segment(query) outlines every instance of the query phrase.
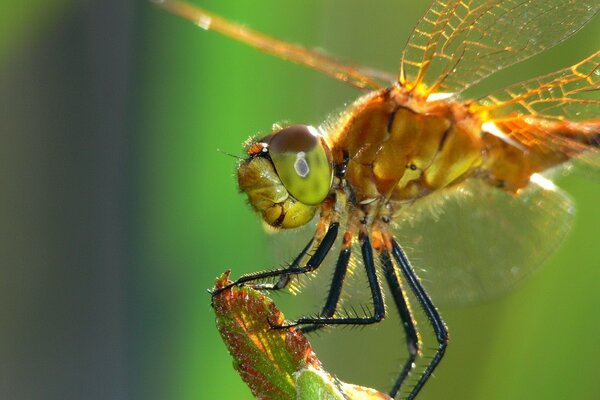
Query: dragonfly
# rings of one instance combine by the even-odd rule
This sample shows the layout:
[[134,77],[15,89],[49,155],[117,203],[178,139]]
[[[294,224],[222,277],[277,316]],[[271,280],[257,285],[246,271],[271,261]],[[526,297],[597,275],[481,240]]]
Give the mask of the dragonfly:
[[[404,329],[408,356],[388,394],[393,398],[405,389],[409,400],[417,396],[447,352],[449,330],[433,301],[470,301],[504,292],[542,263],[560,244],[572,226],[573,201],[548,178],[550,172],[578,163],[594,171],[600,168],[600,50],[568,68],[515,84],[477,99],[465,98],[464,92],[494,73],[549,49],[576,33],[600,11],[598,0],[434,0],[413,30],[401,54],[397,77],[344,63],[322,53],[277,39],[192,5],[174,0],[154,0],[158,6],[207,30],[211,30],[288,61],[316,70],[363,92],[354,103],[319,126],[297,124],[281,126],[262,138],[252,138],[245,144],[246,155],[237,168],[238,188],[247,195],[250,204],[268,226],[278,229],[296,229],[315,221],[314,235],[291,263],[282,268],[244,275],[212,295],[236,285],[249,285],[262,290],[286,289],[295,276],[317,271],[337,241],[341,243],[328,296],[320,313],[270,327],[310,332],[331,325],[367,325],[380,322],[387,315],[380,278],[385,280]],[[373,309],[368,315],[341,313],[337,309],[352,258],[360,258],[368,281]],[[435,352],[410,388],[404,388],[424,348],[408,293],[422,309],[437,341]],[[405,250],[402,243],[411,240],[416,244]],[[410,262],[416,257],[422,266],[419,270]]]

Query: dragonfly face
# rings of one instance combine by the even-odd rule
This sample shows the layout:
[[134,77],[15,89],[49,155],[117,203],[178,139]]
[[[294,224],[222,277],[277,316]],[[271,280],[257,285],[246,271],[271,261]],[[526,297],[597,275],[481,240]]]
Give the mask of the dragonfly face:
[[253,143],[248,146],[248,158],[238,165],[238,181],[240,190],[246,194],[252,207],[260,214],[265,222],[274,228],[295,228],[303,225],[311,220],[319,206],[330,192],[332,181],[331,153],[325,141],[314,127],[302,125],[292,125],[279,130]]

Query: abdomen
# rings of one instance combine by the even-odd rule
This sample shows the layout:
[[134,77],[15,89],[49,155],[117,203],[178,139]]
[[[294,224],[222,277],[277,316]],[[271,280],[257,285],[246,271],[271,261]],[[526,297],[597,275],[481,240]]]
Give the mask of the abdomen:
[[492,124],[490,128],[497,129],[509,139],[503,140],[496,136],[483,132],[483,139],[485,143],[486,154],[482,168],[482,178],[492,185],[503,188],[508,191],[514,192],[528,184],[531,175],[549,169],[587,152],[597,152],[600,145],[600,119],[577,122],[561,121],[528,117],[514,118]]

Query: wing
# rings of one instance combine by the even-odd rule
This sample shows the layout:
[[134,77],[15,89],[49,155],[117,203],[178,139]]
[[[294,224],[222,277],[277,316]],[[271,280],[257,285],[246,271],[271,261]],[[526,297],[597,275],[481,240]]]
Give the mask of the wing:
[[410,89],[420,88],[427,94],[434,92],[459,93],[493,73],[530,57],[561,42],[576,32],[600,10],[600,3],[596,0],[444,0],[434,2],[415,28],[402,54],[399,82]]
[[472,104],[471,109],[499,128],[504,135],[528,148],[534,147],[545,153],[551,152],[564,154],[570,157],[581,157],[596,168],[600,168],[600,50],[594,54],[569,68],[514,85],[485,97]]
[[389,74],[370,68],[359,68],[345,64],[318,52],[309,50],[303,47],[276,39],[247,27],[232,22],[196,6],[175,0],[151,0],[156,5],[173,14],[188,20],[206,30],[211,30],[256,48],[268,54],[311,68],[338,80],[360,89],[376,90],[383,87],[376,81],[389,78]]
[[474,107],[487,111],[491,119],[500,120],[517,116],[529,116],[548,119],[578,121],[600,117],[600,50],[584,60],[568,68],[540,77],[516,84],[478,100]]
[[449,303],[469,303],[477,300],[494,298],[507,290],[542,264],[563,242],[573,223],[574,205],[570,197],[542,177],[535,175],[541,184],[533,182],[517,196],[492,187],[476,179],[468,180],[457,188],[443,191],[431,199],[424,198],[402,211],[396,220],[395,235],[403,245],[423,282],[436,302]]

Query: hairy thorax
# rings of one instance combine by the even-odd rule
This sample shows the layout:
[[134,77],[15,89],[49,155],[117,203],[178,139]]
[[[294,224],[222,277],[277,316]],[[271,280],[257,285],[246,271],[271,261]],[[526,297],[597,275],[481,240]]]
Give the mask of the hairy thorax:
[[396,202],[411,201],[434,191],[459,182],[472,175],[482,163],[485,145],[481,133],[481,123],[460,104],[453,105],[439,101],[429,102],[409,97],[397,86],[368,95],[356,102],[334,131],[330,137],[334,162],[345,170],[345,180],[356,204],[366,204],[380,200]]

